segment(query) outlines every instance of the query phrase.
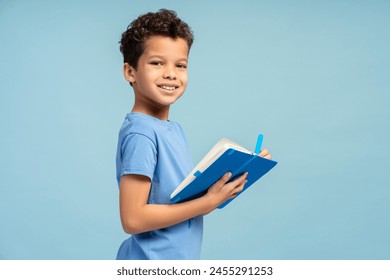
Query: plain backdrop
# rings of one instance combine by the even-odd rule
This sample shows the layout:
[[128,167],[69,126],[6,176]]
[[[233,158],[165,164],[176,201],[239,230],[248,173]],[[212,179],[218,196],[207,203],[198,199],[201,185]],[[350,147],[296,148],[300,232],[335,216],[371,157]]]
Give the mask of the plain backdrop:
[[185,94],[171,109],[170,119],[179,122],[186,131],[194,161],[198,162],[219,138],[226,137],[250,149],[254,149],[258,132],[264,134],[264,145],[279,163],[277,167],[226,208],[206,215],[202,259],[390,259],[390,171],[390,109],[390,51],[390,1],[369,1],[336,0],[326,1],[88,1],[0,0],[0,259],[113,259],[121,242],[127,237],[121,228],[118,207],[118,189],[115,177],[115,157],[118,131],[125,116],[131,109],[133,98],[132,90],[122,77],[122,60],[118,42],[127,25],[140,14],[164,8],[175,10],[194,30],[195,40],[190,56],[189,70],[190,80]]

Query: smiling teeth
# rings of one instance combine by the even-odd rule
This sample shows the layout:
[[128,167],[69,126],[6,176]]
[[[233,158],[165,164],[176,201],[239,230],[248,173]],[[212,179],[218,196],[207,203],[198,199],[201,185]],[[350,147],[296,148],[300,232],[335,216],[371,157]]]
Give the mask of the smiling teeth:
[[165,86],[161,86],[162,89],[169,90],[174,90],[175,88],[176,87]]

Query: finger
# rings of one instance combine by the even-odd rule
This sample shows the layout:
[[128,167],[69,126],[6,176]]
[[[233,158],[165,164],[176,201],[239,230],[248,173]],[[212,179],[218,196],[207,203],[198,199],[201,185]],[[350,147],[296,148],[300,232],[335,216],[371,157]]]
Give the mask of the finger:
[[242,174],[239,178],[235,179],[232,183],[234,182],[235,187],[241,184],[245,181],[248,175],[248,172],[246,172]]
[[226,187],[228,187],[228,191],[230,192],[234,190],[237,187],[244,183],[248,175],[248,172],[246,172],[238,178],[231,182],[227,184],[226,183]]
[[263,149],[262,151],[261,149],[259,156],[264,157],[268,155],[269,151],[267,149]]
[[229,197],[231,198],[235,197],[240,193],[242,192],[244,188],[246,183],[247,183],[247,180],[245,180],[242,184],[238,185],[233,191],[232,195]]
[[243,182],[234,189],[233,192],[234,193],[236,194],[241,192],[241,190],[242,192],[245,186],[248,181],[249,180],[246,180]]
[[225,185],[228,181],[231,178],[232,174],[231,172],[228,172],[218,180],[216,184],[221,187]]
[[263,158],[272,159],[272,156],[269,154],[267,155]]

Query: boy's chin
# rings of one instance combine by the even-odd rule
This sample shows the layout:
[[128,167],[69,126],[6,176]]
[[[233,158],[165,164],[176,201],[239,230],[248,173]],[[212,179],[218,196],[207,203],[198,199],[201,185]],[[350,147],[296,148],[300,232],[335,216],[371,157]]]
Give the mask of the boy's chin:
[[163,103],[167,104],[165,105],[170,105],[174,104],[177,100],[179,100],[182,95],[181,93],[180,95],[165,96],[167,97],[163,99],[166,99],[162,101],[164,102]]
[[164,108],[169,107],[175,103],[180,98],[173,98],[175,99],[167,100],[159,100],[156,105],[157,105],[158,103],[159,107]]

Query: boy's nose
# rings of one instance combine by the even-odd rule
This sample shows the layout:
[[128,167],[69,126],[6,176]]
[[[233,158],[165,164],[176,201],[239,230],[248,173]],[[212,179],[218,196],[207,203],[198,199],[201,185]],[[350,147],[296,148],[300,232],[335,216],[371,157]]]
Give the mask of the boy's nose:
[[166,68],[164,73],[163,74],[163,78],[166,79],[176,79],[176,74],[174,70],[175,69],[173,69],[169,67],[170,68]]

